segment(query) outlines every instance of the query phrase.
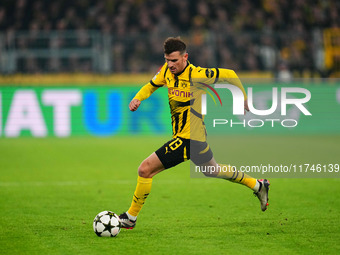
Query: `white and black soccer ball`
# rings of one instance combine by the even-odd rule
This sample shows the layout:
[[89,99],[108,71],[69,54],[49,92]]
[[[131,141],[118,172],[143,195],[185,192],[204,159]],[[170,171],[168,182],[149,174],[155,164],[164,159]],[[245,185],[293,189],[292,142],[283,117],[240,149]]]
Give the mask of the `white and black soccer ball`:
[[102,212],[101,212],[94,218],[93,225],[94,232],[100,237],[114,237],[118,235],[120,231],[121,227],[121,223],[119,220],[119,216],[113,212],[111,211],[104,211]]

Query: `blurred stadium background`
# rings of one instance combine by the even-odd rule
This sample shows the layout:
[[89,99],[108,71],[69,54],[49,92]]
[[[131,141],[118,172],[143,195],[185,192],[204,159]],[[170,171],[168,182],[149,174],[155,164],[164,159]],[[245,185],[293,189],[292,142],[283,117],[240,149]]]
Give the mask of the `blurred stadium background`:
[[0,70],[2,74],[12,74],[19,73],[30,74],[53,73],[98,73],[102,74],[121,73],[154,73],[163,62],[162,43],[166,37],[179,35],[188,43],[191,62],[197,65],[208,67],[220,66],[240,71],[269,72],[276,77],[282,72],[288,72],[294,77],[335,77],[340,68],[339,51],[339,15],[340,9],[338,1],[320,0],[311,2],[306,0],[290,1],[257,0],[227,1],[218,0],[200,1],[183,1],[169,0],[165,1],[141,0],[114,1],[104,0],[65,1],[21,0],[11,1],[3,0],[0,6]]
[[[240,254],[244,253],[263,254],[264,247],[271,253],[293,254],[338,253],[340,207],[338,179],[272,179],[271,209],[260,216],[257,201],[251,198],[245,189],[212,180],[189,178],[189,165],[185,163],[166,173],[158,176],[136,231],[120,233],[120,243],[94,239],[91,222],[98,212],[109,209],[120,213],[128,207],[135,184],[136,170],[142,160],[171,137],[171,130],[167,91],[161,89],[144,102],[137,112],[129,113],[127,105],[142,85],[150,80],[164,62],[162,44],[168,36],[180,36],[187,42],[190,61],[196,66],[229,68],[235,70],[246,87],[251,86],[269,101],[271,87],[289,86],[304,87],[311,91],[312,99],[307,105],[314,116],[310,118],[289,110],[289,118],[298,118],[300,124],[296,129],[274,128],[252,129],[239,127],[227,130],[226,144],[220,152],[236,165],[271,164],[339,164],[340,117],[340,2],[336,0],[242,0],[238,1],[208,0],[204,1],[184,0],[76,0],[72,1],[24,0],[0,0],[0,254],[100,254],[121,248],[127,254],[136,254],[136,247],[168,254],[170,249],[174,254],[225,253],[226,240],[234,240],[227,245],[230,253]],[[207,215],[216,221],[216,226],[202,220],[202,215]],[[155,229],[154,222],[160,222]]]

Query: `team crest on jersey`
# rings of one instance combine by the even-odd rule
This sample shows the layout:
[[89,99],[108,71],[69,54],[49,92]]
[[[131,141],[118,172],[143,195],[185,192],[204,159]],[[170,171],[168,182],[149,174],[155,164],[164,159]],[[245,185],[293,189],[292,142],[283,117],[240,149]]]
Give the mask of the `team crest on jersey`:
[[208,68],[209,69],[206,69],[205,73],[207,77],[208,78],[212,78],[214,75],[214,71]]
[[183,81],[181,83],[181,87],[184,88],[188,87],[187,86],[187,83]]

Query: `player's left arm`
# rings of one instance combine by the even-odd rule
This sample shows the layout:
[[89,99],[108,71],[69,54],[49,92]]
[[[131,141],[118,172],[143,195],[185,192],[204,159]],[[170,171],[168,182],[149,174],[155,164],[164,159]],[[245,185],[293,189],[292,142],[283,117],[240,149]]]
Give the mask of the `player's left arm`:
[[244,96],[244,107],[246,111],[249,111],[247,96],[247,95],[243,86],[242,83],[237,75],[234,70],[221,68],[218,68],[219,72],[219,79],[224,81],[225,80],[232,85],[236,86],[241,89],[242,92]]
[[249,109],[247,101],[247,95],[243,86],[239,78],[235,72],[234,70],[221,68],[204,68],[198,67],[193,74],[192,78],[199,82],[203,82],[209,84],[214,84],[218,82],[228,83],[232,85],[237,86],[242,92],[244,96],[244,107],[246,111],[249,111]]

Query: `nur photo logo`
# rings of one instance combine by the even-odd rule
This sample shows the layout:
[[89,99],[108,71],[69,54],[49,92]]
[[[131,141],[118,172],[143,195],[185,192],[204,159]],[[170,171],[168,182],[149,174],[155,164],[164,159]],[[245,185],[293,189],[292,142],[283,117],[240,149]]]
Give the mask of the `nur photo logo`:
[[[215,127],[219,125],[228,125],[229,127],[240,126],[254,128],[258,128],[267,125],[271,127],[275,127],[275,125],[280,125],[283,127],[291,128],[297,126],[301,114],[308,116],[312,116],[312,113],[308,109],[307,105],[311,98],[311,93],[308,89],[299,87],[273,87],[269,90],[258,92],[253,92],[257,90],[252,87],[247,87],[247,103],[245,103],[245,97],[241,89],[233,85],[227,84],[222,84],[208,85],[203,83],[199,83],[207,93],[205,93],[201,94],[201,111],[202,115],[209,115],[210,112],[215,112],[212,122],[212,126]],[[207,98],[207,94],[209,95],[216,104],[213,94],[218,98],[221,106],[223,106],[222,95],[224,93],[231,93],[232,97],[232,116],[237,118],[230,118],[230,114],[215,114],[216,108],[208,107]],[[247,105],[250,110],[245,115]],[[216,89],[220,90],[218,93]]]

